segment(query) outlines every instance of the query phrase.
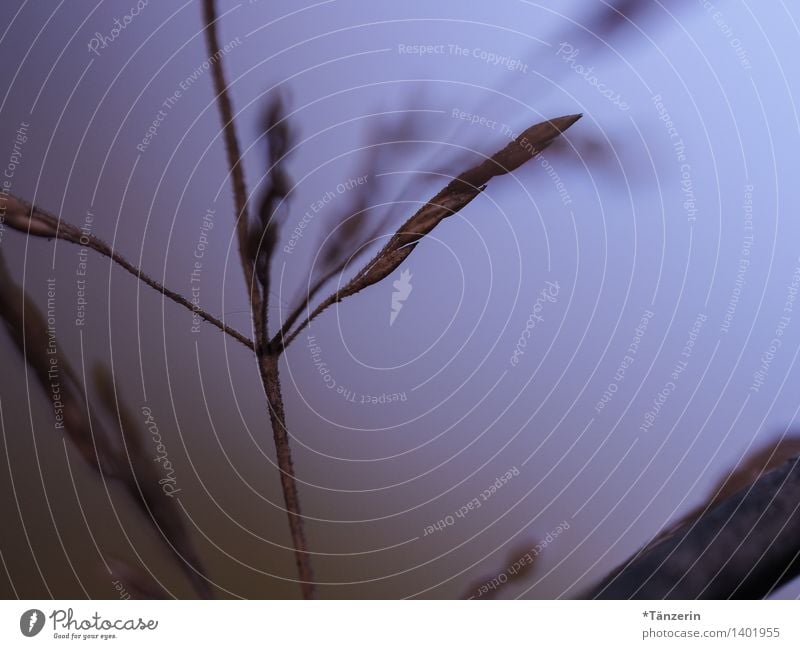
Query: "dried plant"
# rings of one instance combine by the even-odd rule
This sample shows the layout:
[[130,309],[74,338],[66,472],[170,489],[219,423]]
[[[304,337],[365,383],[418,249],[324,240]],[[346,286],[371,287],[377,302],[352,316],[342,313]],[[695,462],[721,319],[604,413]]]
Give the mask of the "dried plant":
[[170,290],[136,267],[118,252],[113,249],[105,242],[93,235],[82,231],[78,227],[55,216],[37,206],[33,206],[12,194],[5,194],[6,209],[5,224],[14,229],[29,235],[51,239],[55,238],[91,249],[108,258],[146,284],[182,306],[191,310],[201,318],[250,348],[254,348],[253,342],[245,336],[212,315],[197,306],[177,292]]
[[494,599],[512,585],[519,583],[528,577],[536,570],[540,555],[530,547],[535,547],[536,543],[532,541],[527,544],[520,544],[511,549],[502,569],[496,570],[492,576],[485,576],[471,583],[461,598],[471,600],[478,599]]
[[[387,278],[413,251],[417,245],[445,219],[460,211],[484,191],[492,178],[512,172],[547,148],[557,137],[579,119],[580,114],[560,117],[533,125],[507,146],[455,177],[411,217],[388,240],[378,253],[338,290],[311,310],[311,303],[326,282],[346,271],[380,234],[391,216],[391,209],[370,228],[366,218],[373,195],[357,195],[337,220],[338,226],[322,247],[319,264],[310,276],[308,289],[273,336],[269,335],[270,270],[290,192],[291,183],[284,163],[295,142],[285,114],[285,99],[275,94],[266,110],[264,127],[268,150],[268,170],[260,206],[251,217],[232,105],[223,67],[217,59],[212,68],[234,200],[238,246],[252,314],[252,340],[149,277],[101,240],[81,232],[77,227],[15,196],[8,195],[6,225],[31,236],[55,238],[90,248],[107,257],[168,298],[190,310],[254,352],[269,411],[280,479],[303,597],[316,598],[315,582],[303,523],[278,370],[280,356],[302,329],[329,307]],[[157,492],[157,477],[145,460],[132,417],[119,400],[112,379],[102,370],[96,371],[96,385],[105,408],[115,419],[121,432],[122,448],[115,448],[111,438],[93,431],[80,407],[82,392],[76,380],[70,398],[68,437],[87,460],[107,477],[119,480],[158,529],[177,557],[183,559],[182,568],[202,597],[211,594],[180,516]],[[32,367],[41,373],[44,368],[36,350],[41,344],[25,346],[25,340],[44,335],[32,314],[36,308],[14,290],[3,268],[0,302],[6,324]],[[215,0],[203,0],[207,49],[212,55],[219,50]],[[163,589],[125,564],[118,564],[120,571],[128,575],[135,591],[150,597],[164,597]],[[388,135],[402,141],[409,122],[400,121]],[[372,166],[380,160],[380,147],[376,147],[367,163]],[[24,332],[20,316],[24,300],[27,318]]]
[[[338,212],[330,219],[333,228],[320,244],[313,267],[310,272],[307,287],[294,302],[295,306],[286,318],[282,330],[283,336],[303,314],[324,286],[333,279],[340,276],[368,251],[371,245],[383,235],[399,210],[403,205],[397,194],[390,195],[380,182],[378,173],[374,173],[367,184],[347,192],[351,199],[343,202]],[[394,152],[393,144],[404,143],[412,137],[418,126],[415,112],[407,111],[387,125],[382,122],[380,128],[370,129],[363,147],[369,152],[362,164],[364,169],[381,170]],[[376,206],[390,206],[382,214]]]
[[[253,246],[253,230],[249,224],[247,191],[231,104],[223,67],[218,61],[212,70],[224,135],[236,211],[236,223],[241,261],[245,280],[248,285],[254,332],[255,348],[259,371],[268,404],[280,478],[303,596],[309,599],[317,596],[306,540],[293,464],[280,384],[278,361],[279,355],[272,352],[268,332],[269,265],[274,247],[276,227],[270,215],[266,223],[260,222],[262,235],[257,246]],[[217,19],[214,0],[203,0],[207,49],[212,56],[220,49],[216,26]],[[282,193],[285,187],[278,186],[277,191]],[[278,138],[273,138],[279,142],[279,154],[282,144]],[[282,155],[275,155],[275,159],[282,159]]]
[[800,574],[800,454],[800,438],[790,437],[757,449],[713,488],[706,502],[660,534],[607,576],[586,594],[590,599],[751,599],[767,597],[777,588]]
[[205,598],[213,595],[186,528],[180,510],[172,499],[162,492],[152,458],[146,454],[135,420],[118,400],[110,375],[101,366],[96,369],[95,380],[101,403],[117,422],[120,435],[116,440],[91,409],[88,396],[65,356],[60,353],[57,340],[39,309],[17,285],[8,273],[2,253],[0,253],[0,316],[16,346],[35,375],[47,397],[57,394],[61,405],[60,422],[67,437],[89,466],[96,470],[102,478],[115,481],[127,492],[156,533],[165,543],[199,596]]
[[548,147],[554,139],[578,120],[581,115],[569,115],[534,125],[497,153],[459,175],[415,213],[390,239],[377,255],[340,289],[317,306],[293,332],[289,334],[286,324],[272,342],[279,349],[285,348],[310,322],[327,308],[387,277],[408,257],[422,238],[427,235],[446,218],[456,213],[465,207],[481,193],[492,178],[512,172]]
[[679,529],[698,520],[712,509],[737,493],[752,486],[762,475],[780,466],[794,457],[800,454],[800,437],[786,437],[773,442],[769,442],[750,452],[741,463],[723,477],[710,491],[706,500],[659,534],[647,547],[650,547],[674,534]]
[[[203,0],[206,43],[214,62],[211,67],[233,195],[235,230],[252,319],[252,339],[150,277],[103,241],[56,216],[11,194],[4,194],[6,225],[29,236],[57,239],[89,248],[108,258],[158,292],[191,311],[254,352],[268,408],[282,490],[303,597],[314,598],[317,593],[302,516],[279,375],[279,358],[299,333],[327,309],[389,277],[442,221],[467,207],[495,177],[513,172],[547,148],[581,116],[569,115],[534,124],[506,147],[455,177],[402,224],[368,262],[351,274],[350,269],[384,233],[401,201],[383,200],[376,186],[353,192],[333,221],[333,229],[322,242],[305,291],[290,305],[274,336],[269,334],[270,272],[289,205],[292,183],[285,163],[297,143],[287,117],[285,96],[273,93],[265,111],[263,128],[267,149],[267,171],[258,207],[251,210],[232,104],[222,62],[212,55],[220,50],[215,0]],[[759,450],[717,484],[706,502],[660,534],[588,593],[589,598],[763,597],[800,572],[800,475],[799,440],[792,438]],[[94,388],[106,417],[115,423],[107,428],[90,406],[89,396],[63,355],[58,355],[65,436],[100,478],[120,484],[163,541],[200,598],[213,595],[179,509],[160,491],[157,472],[142,443],[138,422],[121,401],[112,377],[102,366],[95,369]],[[46,350],[52,337],[38,308],[12,280],[0,254],[0,318],[46,394],[51,390],[50,360]],[[592,9],[586,27],[572,28],[560,36],[592,52],[658,4],[619,0]],[[464,597],[493,598],[508,584],[534,571],[537,562],[514,550],[498,576],[476,580]],[[123,560],[110,560],[114,570],[138,596],[155,599],[169,596],[149,573]],[[379,168],[386,143],[408,141],[412,126],[409,115],[373,136],[364,167]],[[609,155],[607,142],[584,134],[575,142],[553,148],[552,154],[604,158]],[[330,281],[347,273],[352,276],[314,307],[314,300]]]

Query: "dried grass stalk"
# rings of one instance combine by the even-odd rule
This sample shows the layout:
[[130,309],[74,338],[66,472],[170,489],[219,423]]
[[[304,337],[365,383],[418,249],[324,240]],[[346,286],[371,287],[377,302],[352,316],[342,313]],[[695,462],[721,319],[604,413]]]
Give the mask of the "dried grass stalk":
[[380,281],[396,270],[411,253],[418,242],[446,218],[461,210],[482,192],[488,182],[494,177],[512,172],[548,147],[554,139],[578,120],[582,115],[569,115],[539,123],[527,129],[517,138],[497,153],[459,175],[411,217],[392,237],[379,253],[346,284],[323,302],[290,334],[281,333],[281,339],[272,342],[277,348],[283,349],[316,317],[330,306]]
[[270,288],[270,272],[273,253],[278,241],[280,225],[280,214],[286,211],[287,201],[291,186],[291,181],[285,166],[287,156],[293,144],[293,137],[286,118],[284,99],[282,95],[276,92],[271,98],[264,116],[264,130],[268,148],[268,171],[266,175],[264,191],[255,220],[249,227],[247,255],[254,263],[255,278],[259,285],[262,298],[259,329],[261,336],[259,343],[264,351],[269,351],[268,318],[268,300]]
[[[36,236],[53,237],[89,247],[106,256],[166,296],[188,308],[255,351],[259,372],[269,409],[281,481],[303,596],[312,599],[316,594],[301,512],[279,379],[279,359],[286,346],[314,318],[330,306],[386,278],[409,256],[418,242],[443,220],[467,206],[495,176],[510,173],[546,148],[561,133],[579,119],[580,115],[565,116],[534,125],[496,154],[458,176],[406,222],[374,258],[346,285],[320,304],[290,335],[288,331],[326,281],[344,270],[358,254],[346,255],[345,246],[365,235],[364,218],[366,203],[363,196],[338,236],[322,256],[323,266],[304,302],[291,315],[273,339],[269,339],[267,322],[270,266],[278,238],[277,210],[285,203],[291,185],[282,165],[291,141],[281,101],[273,102],[267,115],[267,137],[270,147],[270,170],[267,189],[255,224],[248,219],[248,198],[232,107],[223,67],[217,59],[212,68],[236,210],[236,232],[253,317],[254,342],[148,277],[100,240],[83,234],[79,229],[15,198],[7,219],[11,226]],[[108,410],[116,414],[125,440],[131,478],[122,477],[120,457],[109,450],[93,448],[99,468],[104,466],[101,458],[109,456],[115,478],[122,480],[132,495],[135,489],[146,511],[164,530],[164,535],[176,554],[195,558],[181,520],[171,518],[174,514],[150,488],[141,488],[140,483],[153,484],[152,466],[144,464],[141,446],[123,432],[134,427],[129,414],[117,400],[109,377],[100,373],[96,379]],[[207,47],[213,57],[219,50],[215,0],[203,0]],[[201,572],[187,573],[200,593],[207,586]],[[74,434],[76,444],[91,459],[84,434]],[[362,243],[356,253],[367,249]]]
[[686,520],[644,547],[590,590],[585,597],[601,599],[753,599],[766,597],[800,573],[800,455],[787,460],[782,466],[764,473],[760,470],[756,481],[724,500],[711,499],[713,503],[695,519]]
[[[262,221],[262,233],[266,240],[254,250],[252,232],[248,219],[247,193],[230,97],[222,65],[218,60],[213,67],[213,76],[222,123],[237,215],[236,224],[242,265],[249,292],[256,344],[255,349],[260,377],[268,403],[278,466],[281,473],[281,483],[300,580],[301,591],[305,599],[316,598],[316,588],[308,550],[291,452],[289,435],[286,426],[278,369],[279,353],[270,348],[267,323],[269,265],[276,238],[276,229]],[[216,25],[217,20],[214,0],[203,0],[208,52],[213,56],[220,48]],[[285,143],[279,146],[282,158],[288,147]]]
[[254,349],[253,342],[236,330],[191,302],[178,293],[167,288],[136,267],[102,240],[93,235],[85,233],[76,226],[57,217],[52,214],[9,193],[7,201],[6,225],[25,234],[48,238],[55,238],[91,249],[108,258],[146,284],[178,304],[185,307],[203,319],[248,347]]
[[284,322],[280,331],[273,339],[272,344],[278,344],[307,309],[311,302],[327,282],[340,274],[369,250],[371,244],[385,232],[395,210],[391,209],[380,218],[371,219],[372,210],[370,206],[380,203],[398,205],[396,196],[392,201],[384,192],[376,172],[389,162],[397,164],[394,145],[409,142],[414,136],[420,125],[416,121],[417,113],[410,111],[390,123],[370,130],[363,147],[368,151],[362,168],[373,172],[368,183],[349,192],[350,200],[342,204],[338,215],[331,219],[334,228],[321,244],[314,269],[309,278],[308,287],[300,297]]
[[473,600],[483,600],[494,599],[509,587],[526,579],[538,568],[538,554],[531,554],[531,546],[535,544],[532,542],[526,545],[521,544],[514,547],[510,552],[503,568],[495,572],[494,576],[484,576],[471,583],[462,596],[462,599]]
[[[34,374],[48,398],[52,398],[53,390],[52,382],[57,380],[63,416],[63,429],[67,437],[85,461],[107,478],[116,479],[119,473],[118,458],[110,438],[98,427],[94,433],[87,413],[84,407],[85,401],[83,390],[79,379],[66,358],[59,354],[47,353],[51,349],[59,350],[53,333],[48,331],[46,321],[38,307],[19,287],[8,272],[3,255],[0,250],[0,316],[14,344]],[[55,366],[51,362],[51,357],[57,360]],[[51,375],[54,366],[56,371]]]
[[127,461],[126,470],[120,470],[120,478],[126,489],[159,532],[189,581],[193,584],[195,590],[202,598],[209,598],[213,595],[179,508],[171,496],[165,495],[160,482],[160,476],[152,455],[143,444],[143,438],[138,421],[118,396],[112,377],[105,367],[97,365],[94,370],[94,382],[102,404],[109,415],[116,420],[120,433],[122,447],[118,453],[121,462]]
[[[63,416],[63,429],[68,439],[87,463],[103,477],[121,484],[151,525],[168,546],[197,593],[204,598],[212,595],[199,560],[183,522],[180,510],[161,490],[152,460],[143,450],[140,437],[134,434],[133,417],[122,406],[117,417],[122,436],[122,445],[117,441],[90,411],[88,398],[76,374],[65,357],[59,353],[54,332],[49,330],[41,311],[17,285],[8,273],[3,256],[0,252],[0,315],[15,345],[35,375],[45,393],[50,397],[53,392],[53,381],[57,381]],[[107,373],[101,369],[96,376],[102,400],[113,413],[113,392]]]

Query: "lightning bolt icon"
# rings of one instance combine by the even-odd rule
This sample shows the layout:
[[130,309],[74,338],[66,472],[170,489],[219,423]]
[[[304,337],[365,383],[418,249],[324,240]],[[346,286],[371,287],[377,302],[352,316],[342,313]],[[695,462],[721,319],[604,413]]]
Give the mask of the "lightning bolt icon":
[[410,280],[413,276],[408,268],[401,272],[400,279],[393,282],[393,286],[396,290],[392,294],[392,298],[390,318],[390,326],[393,324],[403,306],[403,304],[410,294],[413,288]]
[[29,633],[33,629],[38,619],[37,613],[35,611],[31,613],[29,620]]

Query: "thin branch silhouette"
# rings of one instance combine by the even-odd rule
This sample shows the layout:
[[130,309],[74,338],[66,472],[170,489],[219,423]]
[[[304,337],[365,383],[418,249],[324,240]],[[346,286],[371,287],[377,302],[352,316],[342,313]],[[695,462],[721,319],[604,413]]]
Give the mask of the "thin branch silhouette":
[[[316,598],[315,582],[309,555],[299,498],[279,378],[279,356],[270,349],[267,318],[269,289],[268,284],[269,266],[277,232],[273,222],[262,223],[263,230],[250,229],[247,192],[232,107],[222,62],[215,59],[213,77],[222,124],[236,211],[236,226],[241,261],[250,299],[256,344],[255,349],[260,376],[268,402],[281,484],[300,581],[302,595],[307,599]],[[217,28],[215,0],[204,0],[205,33],[209,55],[214,59],[220,50]]]
[[134,265],[105,242],[94,235],[81,231],[78,227],[12,194],[6,195],[7,209],[5,224],[10,227],[26,234],[48,238],[55,238],[91,249],[108,258],[137,278],[169,299],[185,307],[204,320],[249,348],[254,350],[254,343],[244,335],[190,301],[177,292],[169,289]]
[[[291,185],[284,163],[293,139],[280,95],[269,105],[265,122],[269,156],[266,190],[258,211],[251,216],[232,102],[220,54],[215,0],[202,0],[206,38],[234,202],[235,225],[242,268],[249,299],[253,330],[252,340],[148,276],[99,239],[49,213],[9,194],[6,223],[27,235],[54,238],[85,246],[107,257],[145,283],[253,350],[268,407],[282,489],[302,595],[308,599],[318,596],[301,511],[279,374],[280,357],[294,338],[325,309],[387,278],[444,219],[458,212],[482,193],[492,178],[509,173],[534,158],[582,116],[567,115],[533,125],[499,151],[457,176],[419,209],[395,232],[383,247],[356,275],[309,313],[311,301],[329,281],[346,270],[377,239],[391,215],[367,229],[365,217],[369,202],[362,195],[342,214],[341,231],[334,233],[327,247],[321,251],[322,265],[309,279],[309,289],[273,337],[269,336],[268,317],[270,289],[270,269],[280,232],[279,212],[285,212]],[[121,428],[130,417],[108,388],[108,376],[100,381],[110,413],[116,408]],[[174,527],[170,534],[183,547],[192,547],[183,530]],[[203,595],[204,575],[195,573],[195,587]],[[159,589],[144,581],[138,590],[160,594]],[[142,493],[145,508],[152,504],[152,498]],[[99,470],[108,464],[97,457]],[[409,127],[406,121],[399,123],[400,129]],[[306,318],[291,330],[305,312]]]
[[382,280],[394,271],[411,253],[419,242],[446,218],[460,211],[480,194],[492,178],[512,172],[547,148],[559,135],[575,123],[582,116],[578,114],[560,117],[533,125],[500,151],[459,175],[404,223],[378,254],[356,274],[354,278],[317,306],[293,332],[286,335],[282,329],[272,343],[273,347],[281,350],[287,347],[308,324],[329,307]]

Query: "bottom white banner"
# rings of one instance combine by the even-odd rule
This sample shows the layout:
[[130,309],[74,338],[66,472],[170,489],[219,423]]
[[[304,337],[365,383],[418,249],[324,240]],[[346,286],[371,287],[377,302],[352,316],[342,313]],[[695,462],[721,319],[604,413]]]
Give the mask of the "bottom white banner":
[[316,601],[125,601],[0,601],[0,647],[62,646],[108,644],[118,647],[183,647],[193,641],[209,647],[222,642],[228,647],[257,646],[309,647],[388,648],[474,646],[499,647],[511,642],[532,646],[604,646],[623,647],[646,646],[655,641],[656,646],[705,646],[800,647],[800,606],[794,601],[679,602],[531,601]]

